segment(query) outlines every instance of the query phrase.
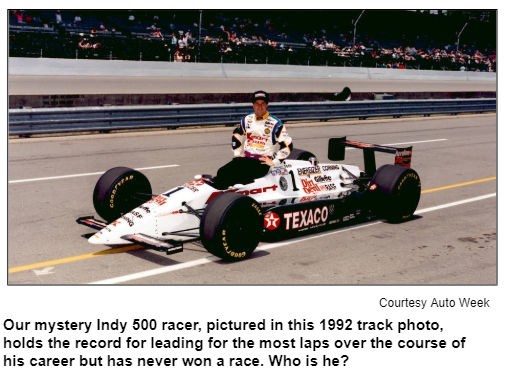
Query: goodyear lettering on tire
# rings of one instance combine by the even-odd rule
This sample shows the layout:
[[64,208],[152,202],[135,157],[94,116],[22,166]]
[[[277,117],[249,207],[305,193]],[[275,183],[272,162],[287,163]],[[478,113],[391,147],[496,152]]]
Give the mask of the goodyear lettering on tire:
[[114,198],[119,187],[126,181],[132,180],[134,177],[133,173],[132,175],[126,177],[122,179],[115,185],[110,198],[109,201],[109,205],[112,210],[115,206],[114,202]]
[[256,204],[254,203],[250,204],[252,205],[252,208],[256,210],[259,216],[262,216],[263,215],[262,212],[261,208]]
[[[422,186],[421,185],[419,177],[416,173],[411,172],[404,176],[400,182],[397,187],[397,190],[400,191],[403,184],[407,179],[412,178],[418,183],[418,187]],[[411,218],[413,214],[414,213],[410,213],[406,215],[404,215],[402,216],[402,220],[406,220]]]
[[224,230],[222,230],[222,236],[223,234],[222,241],[222,245],[225,251],[225,253],[234,258],[242,258],[246,256],[246,252],[237,253],[230,248],[227,242],[226,235],[226,231]]
[[404,182],[409,178],[413,178],[417,181],[419,186],[420,186],[420,183],[419,176],[414,173],[410,173],[406,175],[405,175],[398,185],[398,190],[400,190]]

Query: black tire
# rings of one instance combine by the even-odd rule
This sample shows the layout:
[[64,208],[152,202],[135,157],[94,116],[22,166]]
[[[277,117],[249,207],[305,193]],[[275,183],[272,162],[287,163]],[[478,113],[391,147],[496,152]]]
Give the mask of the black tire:
[[316,158],[316,156],[310,152],[304,150],[293,148],[290,154],[286,159],[308,161],[310,157],[311,158]]
[[411,219],[419,203],[421,191],[421,182],[418,173],[413,169],[392,165],[384,165],[379,168],[374,175],[370,183],[372,198],[373,209],[379,217],[384,218],[391,222],[402,222]]
[[152,190],[149,180],[141,173],[133,169],[125,167],[116,167],[109,170],[102,175],[96,184],[93,195],[93,202],[96,212],[106,221],[111,222],[140,205],[151,199]]
[[235,193],[223,193],[214,199],[206,208],[203,213],[200,225],[200,235],[203,246],[212,254],[227,261],[239,261],[248,258],[258,245],[263,227],[263,215],[261,209],[255,200],[247,196]]

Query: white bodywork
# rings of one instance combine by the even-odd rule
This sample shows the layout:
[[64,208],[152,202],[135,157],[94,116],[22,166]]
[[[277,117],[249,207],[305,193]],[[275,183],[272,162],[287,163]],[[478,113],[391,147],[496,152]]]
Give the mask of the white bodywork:
[[[170,234],[176,232],[198,234],[200,219],[187,208],[184,204],[201,213],[211,199],[222,192],[214,188],[205,181],[197,176],[195,180],[174,188],[154,198],[121,217],[89,238],[89,242],[93,244],[132,244],[120,237],[139,233],[160,239],[182,242],[195,238],[187,235]],[[347,196],[353,189],[353,176],[360,177],[360,169],[356,166],[329,163],[323,164],[294,160],[286,160],[281,165],[272,167],[267,175],[243,186],[237,185],[229,190],[247,195],[253,198],[264,208],[269,208],[279,205],[342,197]]]

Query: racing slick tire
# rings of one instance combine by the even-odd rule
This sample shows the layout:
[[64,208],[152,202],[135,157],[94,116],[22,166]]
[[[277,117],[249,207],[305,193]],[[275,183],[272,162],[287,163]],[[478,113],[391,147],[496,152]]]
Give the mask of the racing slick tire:
[[226,261],[240,261],[248,258],[258,245],[262,231],[263,225],[263,215],[259,204],[253,199],[243,194],[231,193],[224,193],[216,197],[205,209],[202,216],[200,226],[200,235],[203,246],[212,254]]
[[384,218],[390,222],[402,222],[411,219],[419,203],[421,191],[421,182],[418,173],[412,169],[394,165],[384,165],[379,168],[374,175],[370,183],[370,190],[373,195],[372,199],[373,209],[379,217]]
[[294,160],[309,161],[310,158],[316,158],[316,156],[312,153],[304,150],[293,148],[290,154],[286,159]]
[[126,167],[115,167],[105,172],[100,178],[96,184],[93,194],[93,203],[96,211],[106,222],[111,222],[140,205],[151,199],[152,190],[149,180],[141,173],[133,169]]

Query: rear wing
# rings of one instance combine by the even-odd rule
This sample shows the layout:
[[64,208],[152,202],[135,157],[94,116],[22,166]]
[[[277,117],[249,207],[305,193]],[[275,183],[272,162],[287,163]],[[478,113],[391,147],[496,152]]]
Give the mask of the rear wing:
[[334,161],[340,161],[345,159],[345,151],[346,147],[358,148],[363,150],[365,168],[365,172],[368,176],[372,176],[376,172],[375,151],[392,154],[395,154],[395,159],[394,164],[399,166],[410,167],[412,156],[412,146],[404,148],[399,148],[395,147],[371,144],[353,141],[348,141],[346,137],[339,137],[337,138],[330,138],[328,148],[328,159]]

